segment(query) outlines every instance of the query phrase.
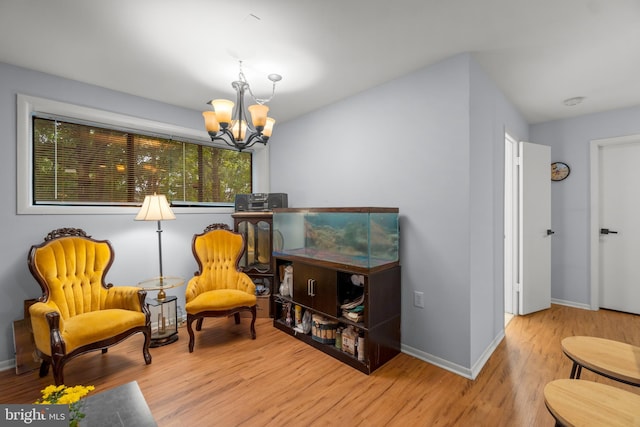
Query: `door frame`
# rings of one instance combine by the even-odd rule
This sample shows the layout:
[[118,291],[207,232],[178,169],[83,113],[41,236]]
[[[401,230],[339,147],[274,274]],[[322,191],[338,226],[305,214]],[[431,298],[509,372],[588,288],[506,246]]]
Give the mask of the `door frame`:
[[600,245],[599,241],[600,235],[600,170],[600,158],[601,148],[612,145],[623,144],[640,141],[640,133],[626,136],[592,140],[590,142],[590,195],[591,199],[590,206],[590,292],[590,306],[591,310],[599,310],[600,306]]
[[504,189],[504,274],[503,278],[504,284],[504,312],[516,315],[519,313],[519,301],[518,286],[519,280],[517,276],[519,270],[518,265],[519,260],[518,249],[518,196],[517,173],[518,141],[506,131],[504,132],[505,144],[505,157],[504,162],[505,166]]

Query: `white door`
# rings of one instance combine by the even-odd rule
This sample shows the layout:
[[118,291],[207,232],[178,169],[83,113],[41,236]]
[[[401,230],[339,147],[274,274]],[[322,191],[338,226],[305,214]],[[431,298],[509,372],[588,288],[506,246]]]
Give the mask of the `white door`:
[[523,142],[519,142],[520,165],[519,184],[519,284],[519,314],[527,314],[549,308],[551,304],[551,235],[551,198],[550,163],[550,147],[542,145]]
[[640,314],[640,167],[640,141],[633,143],[618,144],[602,146],[600,154],[600,272],[600,307],[633,313]]

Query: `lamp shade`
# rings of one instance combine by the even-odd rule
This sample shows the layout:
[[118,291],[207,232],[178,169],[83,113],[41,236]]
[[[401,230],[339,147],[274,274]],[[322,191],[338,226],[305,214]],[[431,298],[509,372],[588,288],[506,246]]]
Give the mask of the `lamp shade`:
[[152,221],[173,220],[176,218],[170,207],[165,195],[159,195],[155,194],[145,196],[143,204],[135,219],[136,220]]
[[216,113],[212,111],[206,111],[202,113],[205,121],[205,127],[207,132],[210,133],[216,133],[219,131],[220,127],[219,123],[217,119]]
[[266,137],[271,137],[273,129],[273,127],[275,123],[275,119],[271,118],[272,117],[267,117],[265,126],[263,131],[263,135]]
[[260,127],[264,128],[267,118],[267,114],[269,110],[269,107],[265,105],[255,104],[248,107],[248,109],[251,115],[252,121],[253,126],[256,128]]
[[218,123],[231,123],[232,118],[232,114],[234,103],[231,101],[223,99],[216,99],[211,101],[211,105],[213,106],[216,116]]
[[245,138],[247,129],[247,125],[246,121],[242,120],[237,120],[233,123],[231,131],[236,141],[243,141]]

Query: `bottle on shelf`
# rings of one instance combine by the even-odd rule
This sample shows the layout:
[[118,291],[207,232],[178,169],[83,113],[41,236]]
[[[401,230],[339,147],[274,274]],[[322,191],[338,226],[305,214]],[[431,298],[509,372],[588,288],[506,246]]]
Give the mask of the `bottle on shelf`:
[[301,326],[302,320],[302,308],[301,306],[296,304],[294,307],[295,313],[295,326],[297,327]]
[[357,348],[357,357],[359,361],[364,361],[365,357],[365,344],[364,331],[360,330],[358,335]]

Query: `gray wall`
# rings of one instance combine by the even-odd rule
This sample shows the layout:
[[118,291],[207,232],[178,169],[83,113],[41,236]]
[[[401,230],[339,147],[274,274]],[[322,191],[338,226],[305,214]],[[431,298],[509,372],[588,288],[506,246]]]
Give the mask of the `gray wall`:
[[552,227],[556,233],[552,241],[552,299],[567,304],[588,307],[591,301],[590,286],[590,232],[589,228],[590,214],[590,141],[595,140],[636,134],[640,134],[640,107],[636,107],[583,116],[576,118],[531,125],[531,141],[551,146],[552,161],[563,161],[570,165],[571,173],[567,179],[552,183]]
[[[55,227],[80,227],[96,238],[110,240],[114,247],[115,261],[107,277],[114,285],[133,285],[142,280],[158,275],[158,246],[155,222],[134,222],[135,213],[104,215],[16,215],[16,94],[21,93],[91,107],[202,130],[201,115],[199,111],[192,111],[17,67],[0,63],[0,142],[5,160],[4,167],[0,168],[0,189],[5,201],[0,207],[0,226],[2,233],[0,244],[0,308],[0,369],[13,366],[14,350],[12,331],[12,322],[23,317],[23,300],[40,296],[40,288],[28,271],[26,260],[30,245],[42,242],[45,235]],[[197,269],[190,247],[192,235],[202,231],[206,225],[215,222],[233,223],[229,214],[185,214],[176,209],[177,220],[163,222],[163,269],[165,274],[189,278]],[[167,292],[180,298],[180,303],[184,308],[184,286]]]
[[[512,136],[521,140],[528,140],[528,126],[524,119],[483,71],[475,61],[470,59],[470,102],[470,207],[470,252],[471,257],[470,284],[471,304],[470,309],[471,319],[471,368],[476,373],[488,358],[493,347],[499,343],[504,327],[504,166],[505,131],[509,132]],[[492,347],[487,348],[487,342],[492,342]]]
[[[528,138],[527,124],[468,55],[460,55],[362,93],[278,127],[270,153],[272,191],[288,193],[290,206],[391,206],[400,208],[401,220],[402,307],[402,350],[467,376],[474,376],[490,349],[503,334],[502,226],[504,134],[505,126],[522,138]],[[425,309],[413,307],[413,291],[425,292]]]

